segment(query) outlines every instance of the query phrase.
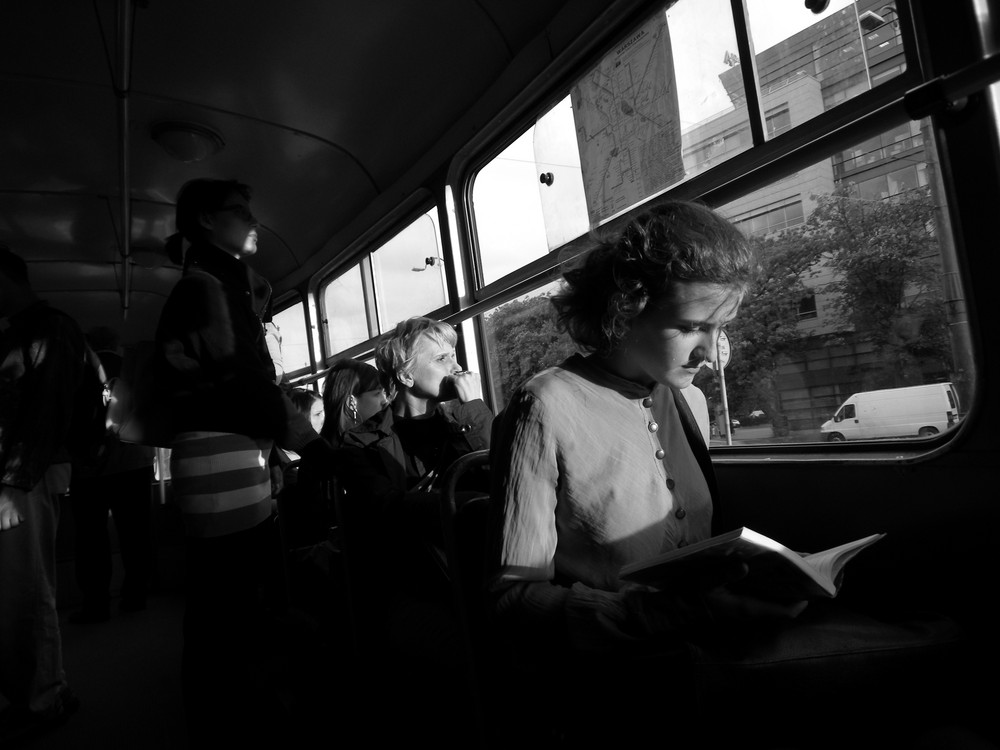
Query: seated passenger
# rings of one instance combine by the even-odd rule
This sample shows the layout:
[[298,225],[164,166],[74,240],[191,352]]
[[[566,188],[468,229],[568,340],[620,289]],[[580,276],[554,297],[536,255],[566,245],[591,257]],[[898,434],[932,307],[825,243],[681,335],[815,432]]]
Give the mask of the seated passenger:
[[[376,346],[376,364],[391,403],[364,422],[344,433],[335,468],[346,498],[338,518],[357,566],[364,570],[368,580],[360,589],[377,592],[373,606],[399,610],[413,602],[432,603],[432,607],[450,610],[450,585],[444,573],[444,543],[437,481],[453,461],[464,454],[489,447],[492,414],[481,398],[480,377],[461,368],[455,354],[456,333],[452,325],[419,316],[399,323],[394,331]],[[486,490],[489,482],[479,477],[478,486]]]
[[316,432],[320,433],[324,423],[325,412],[323,398],[313,390],[305,388],[294,388],[288,394],[290,399],[297,410],[305,417]]
[[388,403],[377,369],[369,364],[347,359],[337,363],[328,371],[323,392],[324,411],[326,416],[320,434],[334,447],[341,446],[345,432],[361,424],[383,409]]
[[489,447],[493,414],[482,400],[480,377],[461,368],[456,359],[455,346],[457,335],[452,325],[423,317],[414,317],[399,323],[394,332],[376,346],[376,362],[382,383],[392,402],[366,421],[343,434],[343,446],[363,450],[369,477],[349,470],[344,487],[368,494],[375,504],[374,510],[392,515],[399,510],[406,515],[417,506],[425,506],[429,512],[425,517],[437,527],[437,495],[427,491],[437,489],[437,481],[454,460],[467,453]]
[[[745,612],[752,615],[793,617],[803,605],[783,607],[736,597],[722,587],[690,602],[674,596],[620,586],[617,575],[623,566],[712,536],[713,483],[707,450],[708,416],[705,395],[690,385],[699,368],[714,361],[719,330],[735,316],[755,266],[749,247],[738,231],[708,209],[691,203],[660,207],[632,223],[616,243],[597,246],[578,267],[565,271],[565,288],[552,299],[562,325],[589,356],[576,355],[524,383],[512,397],[494,447],[497,496],[503,503],[502,567],[498,584],[497,614],[520,625],[563,623],[564,631],[548,633],[554,639],[593,649],[667,631],[681,632],[700,623]],[[565,612],[566,618],[552,618],[552,609]]]
[[576,356],[531,378],[513,394],[494,447],[495,497],[503,503],[501,570],[497,584],[497,616],[517,629],[527,629],[536,644],[543,631],[552,645],[599,649],[669,632],[678,637],[720,618],[795,617],[805,604],[779,605],[738,596],[721,586],[691,599],[619,584],[620,567],[712,536],[714,486],[708,454],[708,415],[705,394],[690,385],[699,369],[715,360],[718,331],[735,316],[755,266],[748,245],[736,229],[702,205],[676,203],[659,207],[631,224],[616,243],[600,245],[564,275],[565,288],[552,299],[560,320],[577,343],[593,353]]
[[[531,700],[557,703],[550,714],[582,709],[577,684],[601,685],[600,706],[578,728],[598,745],[627,737],[668,738],[683,747],[706,730],[704,708],[719,710],[716,702],[704,699],[704,672],[693,672],[691,654],[711,652],[716,670],[726,670],[731,646],[762,648],[767,658],[756,666],[799,661],[798,678],[771,683],[815,700],[814,686],[845,685],[852,688],[876,684],[869,643],[893,644],[883,652],[903,653],[897,631],[867,619],[866,630],[824,625],[822,603],[767,601],[736,592],[730,585],[747,574],[745,564],[737,561],[718,571],[718,579],[660,590],[618,580],[621,567],[707,538],[720,530],[715,513],[716,491],[708,449],[709,419],[705,395],[691,384],[699,368],[715,361],[718,333],[736,314],[756,268],[750,247],[738,230],[707,207],[676,201],[657,206],[628,225],[617,240],[601,244],[564,272],[565,286],[552,300],[561,323],[588,355],[577,354],[528,380],[512,395],[491,450],[497,571],[491,587],[495,625],[515,654],[553,684],[550,692]],[[773,706],[775,735],[798,716],[787,699],[777,701],[754,680],[774,673],[763,668],[751,675],[751,688],[724,709],[747,708],[755,719]],[[669,728],[644,720],[667,707],[676,719]],[[903,645],[919,656],[927,642],[912,637]],[[821,701],[811,707],[825,717],[832,708]],[[889,662],[873,657],[881,679]],[[502,695],[501,703],[517,703],[517,696]]]

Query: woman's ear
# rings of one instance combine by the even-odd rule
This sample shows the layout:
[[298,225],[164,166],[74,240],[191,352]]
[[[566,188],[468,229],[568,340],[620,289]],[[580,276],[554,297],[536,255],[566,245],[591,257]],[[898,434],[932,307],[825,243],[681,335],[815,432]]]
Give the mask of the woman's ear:
[[396,379],[399,384],[408,388],[413,386],[414,380],[411,374],[397,371],[396,375]]

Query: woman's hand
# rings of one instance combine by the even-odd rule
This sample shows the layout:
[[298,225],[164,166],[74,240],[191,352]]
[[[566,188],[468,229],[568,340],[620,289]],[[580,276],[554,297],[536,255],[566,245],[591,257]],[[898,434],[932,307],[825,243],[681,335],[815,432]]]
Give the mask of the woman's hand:
[[762,599],[733,591],[730,586],[746,577],[749,571],[748,565],[741,560],[729,560],[710,574],[715,580],[701,580],[702,599],[716,623],[734,622],[745,623],[760,621],[778,621],[794,619],[807,607],[808,601],[782,602]]
[[478,374],[468,371],[461,371],[452,374],[449,378],[453,389],[458,399],[461,403],[465,403],[482,398],[482,390],[481,379]]

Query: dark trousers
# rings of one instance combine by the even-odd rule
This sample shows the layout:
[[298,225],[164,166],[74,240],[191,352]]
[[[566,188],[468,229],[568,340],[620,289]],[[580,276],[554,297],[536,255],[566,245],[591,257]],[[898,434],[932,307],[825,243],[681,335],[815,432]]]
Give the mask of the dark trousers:
[[261,589],[271,556],[271,522],[267,521],[249,530],[212,538],[188,538],[186,542],[186,575],[182,682],[186,720],[192,748],[239,745],[238,740],[245,740],[255,745],[277,739],[274,728],[281,720],[280,707],[273,699],[273,686],[268,684],[266,663],[279,645],[272,642],[265,610],[261,600]]
[[71,502],[76,528],[76,579],[83,595],[85,611],[100,612],[108,608],[112,575],[111,545],[108,524],[109,509],[115,523],[124,572],[121,600],[133,605],[144,605],[152,572],[152,466],[132,470],[92,477],[74,477],[71,489]]

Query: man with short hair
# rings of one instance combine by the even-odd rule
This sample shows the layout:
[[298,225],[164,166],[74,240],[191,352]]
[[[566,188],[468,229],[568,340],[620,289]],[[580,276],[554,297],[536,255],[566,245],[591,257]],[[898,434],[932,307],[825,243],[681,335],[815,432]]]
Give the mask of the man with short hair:
[[71,469],[68,445],[75,403],[86,363],[83,333],[72,319],[38,299],[31,288],[25,261],[0,243],[0,693],[12,704],[0,714],[0,746],[65,721],[80,703],[67,684],[62,662],[61,641],[56,602],[56,569],[55,546],[59,515],[59,497],[68,490]]

